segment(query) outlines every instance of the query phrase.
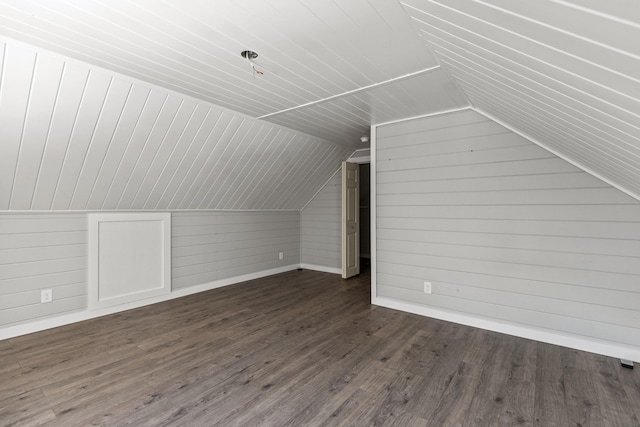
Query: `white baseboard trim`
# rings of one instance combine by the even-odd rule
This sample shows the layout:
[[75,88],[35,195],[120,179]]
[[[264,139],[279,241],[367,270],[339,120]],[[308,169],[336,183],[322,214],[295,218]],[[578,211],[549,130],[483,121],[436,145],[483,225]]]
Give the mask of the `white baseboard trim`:
[[299,264],[285,266],[215,281],[176,290],[168,294],[106,308],[98,309],[90,311],[87,309],[77,312],[8,327],[0,329],[0,340],[12,338],[78,322],[124,311],[170,300],[226,286],[290,271],[300,268]]
[[304,264],[300,264],[300,268],[305,269],[322,272],[338,274],[341,275],[343,271],[339,268],[330,267],[311,264],[306,264],[302,263]]
[[504,322],[452,312],[445,311],[384,297],[376,297],[372,299],[372,304],[384,307],[469,326],[547,343],[617,358],[630,360],[640,363],[640,348],[571,334],[566,334],[555,331],[546,330],[533,327]]

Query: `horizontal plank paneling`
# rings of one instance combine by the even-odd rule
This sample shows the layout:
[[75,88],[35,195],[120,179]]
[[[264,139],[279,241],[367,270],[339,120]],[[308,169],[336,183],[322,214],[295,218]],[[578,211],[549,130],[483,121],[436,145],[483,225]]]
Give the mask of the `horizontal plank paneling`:
[[338,170],[309,204],[301,211],[301,263],[332,268],[341,268],[341,205],[342,201],[341,190],[341,174]]
[[[282,212],[233,212],[173,213],[172,218],[172,288],[177,289],[206,283],[239,275],[253,273],[282,266],[300,263],[300,212]],[[279,261],[279,252],[283,252],[284,259]]]
[[2,221],[0,224],[0,234],[5,235],[56,232],[86,231],[88,227],[85,215],[67,215],[6,215],[1,215]]
[[[637,286],[640,276],[640,203],[631,197],[601,182],[548,153],[533,161],[527,157],[540,149],[513,134],[496,132],[476,124],[484,122],[478,113],[460,112],[388,125],[393,128],[385,134],[383,125],[377,133],[382,156],[377,157],[377,267],[376,285],[377,295],[444,310],[595,339],[640,346],[640,291]],[[497,135],[504,144],[513,135],[513,147],[475,151],[476,136],[482,145],[487,144],[489,135]],[[442,125],[455,129],[456,119],[460,128],[454,134],[455,153],[438,141],[448,139],[447,133],[437,133]],[[513,153],[508,157],[489,157],[482,154],[502,150]],[[421,154],[415,159],[406,156],[409,147],[430,147],[416,150]],[[432,281],[432,294],[423,293],[423,281]],[[396,148],[395,139],[401,140],[404,146]],[[404,123],[414,133],[402,131]]]
[[380,278],[383,283],[389,283],[397,287],[403,287],[408,289],[421,290],[423,283],[422,277],[429,277],[436,282],[434,286],[437,290],[442,286],[453,286],[461,284],[477,287],[481,289],[490,289],[517,294],[522,294],[524,299],[529,295],[544,297],[552,294],[556,300],[581,302],[588,304],[596,304],[611,307],[618,307],[633,311],[637,307],[640,297],[637,292],[591,287],[585,292],[585,286],[537,280],[464,272],[440,268],[422,267],[414,269],[418,277],[406,277],[406,269],[401,265],[386,264],[383,268],[379,269]]
[[547,173],[564,173],[573,172],[578,169],[559,158],[546,157],[537,159],[529,159],[517,161],[500,163],[493,163],[469,164],[453,166],[434,167],[425,169],[416,169],[405,171],[393,171],[381,172],[377,175],[379,183],[390,183],[423,181],[449,179],[480,178],[502,176],[514,176]]
[[[449,180],[435,180],[403,183],[402,194],[427,193],[446,193],[520,190],[524,191],[542,189],[592,188],[611,188],[606,183],[592,176],[587,176],[579,170],[574,172],[555,174],[541,174],[512,176],[508,181],[500,177],[483,177]],[[398,188],[395,184],[378,183],[377,190],[380,194],[389,194]]]
[[468,245],[484,247],[492,247],[516,249],[527,249],[543,251],[548,251],[551,247],[554,251],[574,253],[586,253],[600,255],[610,255],[626,257],[640,254],[640,241],[636,239],[601,239],[585,237],[580,238],[560,236],[551,236],[539,234],[490,233],[478,228],[471,231],[456,231],[418,230],[405,225],[394,228],[382,228],[377,235],[378,239],[391,241],[395,239],[405,242],[420,242],[445,243],[459,245]]
[[[37,214],[7,215],[0,215],[0,300],[0,326],[22,322],[48,316],[54,316],[86,308],[87,278],[87,223],[85,215],[69,214]],[[41,289],[52,289],[53,303],[40,304],[40,293]]]
[[424,230],[486,232],[502,233],[520,235],[524,229],[527,235],[563,236],[580,238],[627,239],[640,240],[640,231],[633,227],[629,227],[627,223],[619,222],[573,221],[513,219],[497,218],[478,219],[474,218],[431,218],[427,221],[420,217],[408,218],[402,215],[391,217],[378,217],[377,222],[380,228],[399,228],[409,230]]
[[[172,247],[172,254],[174,255],[173,266],[182,257],[188,257],[192,255],[199,255],[225,251],[229,251],[246,248],[246,244],[245,240],[233,239],[228,238],[222,242],[222,240],[215,243],[180,246],[176,246]],[[287,234],[277,233],[273,233],[273,237],[255,238],[251,239],[255,247],[261,247],[273,245],[282,245],[289,244],[292,240],[292,233]]]
[[622,274],[591,270],[585,270],[561,267],[497,261],[491,260],[453,257],[440,255],[430,255],[391,251],[380,251],[378,255],[389,262],[405,266],[408,272],[414,267],[418,267],[426,265],[436,266],[446,269],[492,275],[534,279],[551,282],[566,283],[577,285],[583,285],[587,287],[598,287],[607,286],[612,289],[632,292],[637,289],[637,276],[630,274]]
[[[65,285],[71,283],[86,283],[87,277],[86,267],[82,269],[67,271],[56,273],[51,273],[44,275],[37,275],[2,280],[2,289],[0,289],[0,293],[5,294],[32,290],[37,289],[46,289]],[[38,301],[41,299],[38,296]]]
[[[387,138],[392,137],[399,137],[405,135],[409,137],[402,140],[411,144],[411,135],[426,132],[434,132],[441,129],[445,129],[454,130],[460,126],[471,126],[475,123],[483,123],[485,127],[488,120],[480,115],[476,114],[473,110],[469,110],[458,112],[458,114],[446,114],[434,115],[429,124],[419,120],[408,120],[387,124],[376,128],[376,151],[379,149],[383,150],[387,146],[391,146]],[[504,129],[490,125],[499,132],[503,133]],[[459,124],[464,120],[464,125]],[[422,144],[412,144],[416,146]]]
[[424,256],[440,256],[467,260],[493,261],[503,263],[553,267],[591,271],[597,271],[635,275],[640,275],[640,257],[638,253],[633,256],[625,256],[563,252],[556,251],[550,248],[543,250],[532,250],[473,245],[450,244],[408,241],[400,241],[396,237],[389,240],[378,239],[378,250],[403,254],[407,254],[407,260],[411,260],[413,255]]
[[38,302],[31,304],[0,311],[0,324],[3,325],[13,324],[36,320],[42,318],[56,316],[62,313],[66,314],[86,309],[87,303],[87,299],[86,295],[77,296],[55,300],[50,303],[44,304],[39,304],[39,292],[38,294]]
[[7,264],[24,262],[24,259],[28,259],[31,261],[38,261],[50,259],[57,259],[83,257],[87,257],[87,248],[86,244],[77,244],[73,245],[63,243],[53,246],[44,246],[32,248],[17,248],[0,250],[0,258]]
[[[17,324],[51,316],[56,316],[79,310],[86,310],[87,278],[87,219],[85,214],[30,214],[0,214],[0,320],[0,326]],[[232,211],[182,212],[172,214],[172,273],[174,290],[193,285],[201,285],[214,281],[300,263],[300,213],[295,211],[264,212]],[[41,289],[53,289],[53,303],[40,304]],[[280,251],[284,254],[283,260],[278,259]]]
[[596,188],[572,189],[571,193],[564,189],[522,190],[480,191],[438,193],[433,193],[424,199],[416,200],[413,194],[387,194],[384,201],[388,204],[394,206],[417,205],[421,206],[454,205],[541,205],[588,205],[592,206],[605,205],[626,205],[629,210],[633,212],[637,204],[633,198],[615,189],[610,188]]
[[[441,137],[433,139],[433,135],[425,135],[424,140],[433,140],[434,142],[428,144],[396,146],[378,149],[378,159],[383,160],[388,151],[393,153],[394,159],[422,157],[431,155],[435,153],[441,155],[444,153],[462,153],[468,151],[468,141],[454,137],[454,139],[450,139]],[[503,133],[493,133],[480,138],[474,138],[474,151],[484,150],[516,146],[514,139],[512,134],[502,129]],[[522,146],[529,146],[528,141],[523,139]]]
[[510,205],[458,205],[455,210],[446,206],[413,206],[401,208],[397,206],[389,205],[382,199],[380,206],[379,213],[381,217],[397,216],[403,210],[407,218],[448,218],[530,220],[577,221],[598,221],[605,222],[621,221],[638,224],[640,206],[636,205],[555,205],[557,204],[531,206],[514,204]]
[[605,339],[611,342],[635,346],[637,342],[635,338],[637,328],[570,317],[563,314],[542,313],[535,310],[508,305],[504,305],[464,299],[442,295],[430,296],[419,291],[415,291],[381,285],[378,290],[380,296],[407,300],[417,303],[436,306],[443,309],[461,311],[473,315],[506,321],[512,321],[513,317],[518,317],[521,323],[534,327],[557,331],[557,325],[562,324],[563,332],[599,339]]
[[[560,299],[555,297],[551,298],[545,295],[538,295],[534,293],[522,294],[520,298],[513,298],[513,293],[510,289],[504,290],[498,290],[485,287],[470,286],[463,284],[456,284],[445,282],[439,282],[430,299],[437,300],[441,296],[464,299],[487,304],[492,304],[552,314],[559,313],[564,316],[628,327],[635,327],[640,318],[635,307],[627,309],[617,305],[612,307],[604,305],[601,301],[579,302],[572,299]],[[388,277],[389,281],[383,283],[392,283],[394,287],[420,292],[423,292],[419,283],[406,283],[399,277]],[[624,298],[630,296],[634,301],[638,301],[637,294],[626,292],[617,292],[617,298]],[[594,303],[600,306],[597,311],[591,310]]]
[[83,268],[86,264],[86,257],[58,258],[57,253],[54,259],[48,259],[41,261],[30,261],[19,263],[4,264],[0,266],[0,280],[26,276],[29,275],[37,275],[46,274],[52,272],[59,272],[77,270]]
[[522,146],[487,149],[481,149],[477,150],[473,149],[463,153],[454,153],[446,154],[440,153],[436,156],[420,156],[416,154],[414,158],[398,159],[394,158],[393,162],[379,159],[380,172],[391,170],[395,171],[402,170],[421,169],[433,167],[441,167],[463,165],[470,165],[486,163],[495,163],[536,159],[552,158],[552,156],[548,151],[536,146],[529,145],[527,146]]
[[17,250],[20,248],[45,247],[50,246],[83,244],[87,243],[86,231],[69,231],[62,234],[54,232],[39,232],[31,234],[3,234],[0,240],[0,250],[8,249],[13,250]]
[[172,248],[179,248],[200,245],[216,244],[221,243],[233,242],[256,239],[258,240],[267,239],[273,239],[281,237],[289,237],[299,235],[299,230],[293,228],[281,230],[271,229],[260,231],[254,231],[240,239],[235,233],[220,233],[172,237]]
[[[414,134],[410,133],[398,135],[393,138],[394,144],[388,137],[381,135],[377,136],[377,142],[381,151],[390,148],[408,147],[404,150],[398,150],[400,157],[414,146],[418,150],[426,150],[430,148],[437,150],[439,154],[445,153],[449,150],[442,150],[444,144],[436,144],[441,142],[448,141],[448,146],[454,150],[464,144],[464,139],[472,135],[498,135],[507,133],[505,128],[494,122],[483,117],[471,116],[471,112],[465,111],[460,113],[473,118],[467,124],[458,126],[452,125],[448,122],[445,122],[446,126],[438,127],[423,130]],[[415,136],[419,137],[418,141],[430,141],[427,145],[416,142]],[[404,123],[409,123],[412,121],[404,121],[397,124],[393,124],[388,126],[397,126]],[[385,151],[382,151],[383,156],[378,160],[384,158]],[[508,146],[513,146],[514,140],[512,136],[512,145]],[[500,137],[495,141],[500,142]],[[429,145],[432,143],[437,145]]]
[[237,249],[226,248],[218,251],[210,252],[209,251],[197,254],[177,256],[173,257],[172,262],[172,269],[176,276],[180,274],[179,269],[183,267],[190,267],[200,265],[207,265],[211,263],[228,261],[248,257],[281,252],[285,253],[289,255],[294,252],[299,250],[299,244],[296,242],[292,242],[290,238],[289,241],[284,242],[265,244],[260,245],[254,242],[250,248],[244,247]]
[[[228,234],[245,233],[249,235],[254,232],[273,230],[287,230],[292,228],[290,221],[279,221],[277,222],[257,223],[253,222],[224,224],[224,222],[216,224],[205,225],[187,226],[176,228],[174,236],[176,237],[196,236],[200,235],[211,234],[221,235]],[[211,233],[213,229],[215,232]]]
[[[0,310],[2,310],[36,304],[40,302],[40,290],[33,290],[26,292],[21,292],[3,295],[2,299],[0,302]],[[82,282],[80,283],[71,284],[60,286],[56,286],[53,292],[53,296],[54,300],[70,298],[80,295],[86,295],[86,283]]]

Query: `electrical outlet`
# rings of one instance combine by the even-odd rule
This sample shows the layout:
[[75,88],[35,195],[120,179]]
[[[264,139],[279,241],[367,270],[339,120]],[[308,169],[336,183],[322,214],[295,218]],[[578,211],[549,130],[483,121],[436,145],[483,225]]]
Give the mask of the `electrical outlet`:
[[283,252],[279,252],[279,260],[283,260],[284,259],[284,255]]
[[48,303],[52,302],[52,289],[41,290],[41,303]]
[[432,286],[431,282],[424,281],[424,293],[431,294],[432,292]]

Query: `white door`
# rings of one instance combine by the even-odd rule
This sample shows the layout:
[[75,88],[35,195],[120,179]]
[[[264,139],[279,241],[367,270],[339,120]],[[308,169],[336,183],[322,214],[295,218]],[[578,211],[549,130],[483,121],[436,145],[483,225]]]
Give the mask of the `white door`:
[[360,265],[359,204],[359,164],[343,162],[342,165],[342,278],[348,278],[360,274]]

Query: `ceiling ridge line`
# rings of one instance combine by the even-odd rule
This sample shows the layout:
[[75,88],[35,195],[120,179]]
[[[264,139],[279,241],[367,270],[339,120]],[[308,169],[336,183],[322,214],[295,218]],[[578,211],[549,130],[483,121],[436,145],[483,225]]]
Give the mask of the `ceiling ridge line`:
[[317,100],[302,104],[282,110],[256,117],[256,119],[263,119],[311,106],[361,92],[386,85],[423,74],[426,74],[441,68],[440,64],[435,66],[431,67],[396,77],[376,83],[341,93]]

